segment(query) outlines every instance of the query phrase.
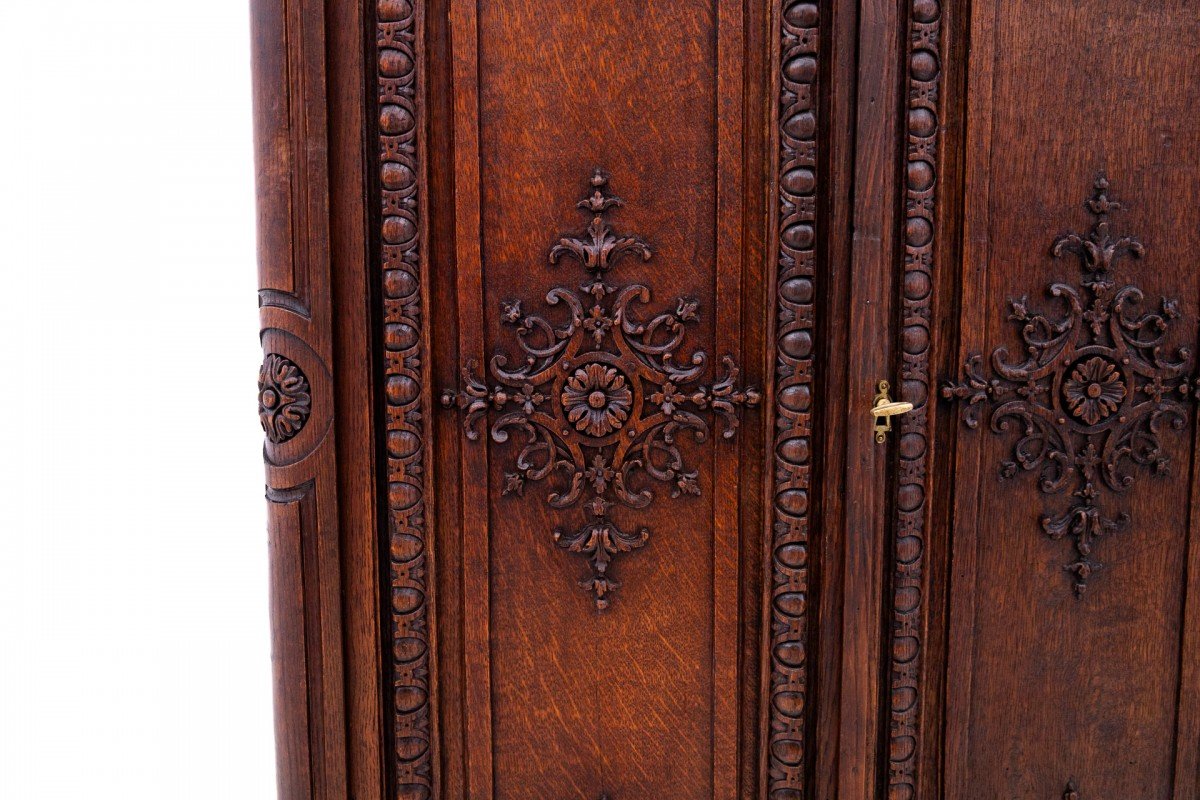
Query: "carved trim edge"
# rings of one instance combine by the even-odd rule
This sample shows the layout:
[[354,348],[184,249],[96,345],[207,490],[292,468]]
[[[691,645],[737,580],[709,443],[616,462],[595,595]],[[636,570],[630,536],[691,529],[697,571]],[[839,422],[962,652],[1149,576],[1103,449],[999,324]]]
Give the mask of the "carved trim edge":
[[913,411],[899,419],[899,464],[893,530],[890,615],[889,680],[890,703],[888,793],[894,799],[917,796],[919,782],[921,685],[926,597],[926,539],[930,469],[930,400],[936,399],[930,365],[934,257],[936,241],[936,197],[939,154],[942,12],[939,0],[911,0],[908,22],[905,137],[905,224],[903,230],[904,261],[901,293],[900,368],[900,396],[915,405]]
[[766,732],[766,796],[777,798],[804,797],[807,695],[809,494],[811,476],[815,251],[816,244],[819,10],[816,2],[782,0],[777,9],[779,24],[779,60],[774,66],[779,77],[778,178],[776,265],[776,299],[774,475],[768,577],[771,595],[763,632],[769,640],[768,728]]
[[394,798],[422,798],[435,796],[431,701],[430,604],[431,578],[425,490],[425,448],[428,434],[424,404],[428,381],[422,293],[424,247],[420,206],[423,175],[418,159],[423,150],[419,134],[422,110],[418,69],[422,62],[419,16],[422,5],[418,0],[376,0],[376,60],[379,163],[381,280],[383,311],[383,353],[387,475],[386,511],[389,548],[390,652],[393,687],[390,693],[395,781]]

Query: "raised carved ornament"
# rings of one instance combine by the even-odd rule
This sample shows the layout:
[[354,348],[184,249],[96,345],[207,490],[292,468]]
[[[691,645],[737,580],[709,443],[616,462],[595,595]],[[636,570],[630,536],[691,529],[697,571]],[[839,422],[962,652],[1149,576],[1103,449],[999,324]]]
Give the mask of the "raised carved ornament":
[[1084,595],[1090,577],[1103,565],[1092,558],[1096,540],[1129,527],[1130,514],[1109,512],[1108,503],[1133,485],[1137,473],[1147,471],[1161,478],[1171,474],[1171,465],[1162,445],[1162,435],[1183,429],[1197,391],[1190,348],[1172,348],[1167,337],[1180,314],[1177,300],[1162,298],[1154,308],[1146,308],[1144,292],[1135,285],[1118,285],[1114,277],[1121,259],[1143,257],[1146,249],[1135,238],[1112,235],[1108,215],[1121,207],[1107,197],[1108,181],[1100,175],[1086,207],[1097,219],[1089,235],[1069,234],[1053,242],[1053,257],[1076,256],[1083,272],[1078,286],[1056,283],[1048,286],[1048,295],[1058,301],[1058,312],[1038,312],[1025,297],[1010,301],[1010,318],[1018,328],[1024,357],[1013,361],[1006,346],[994,349],[986,367],[981,354],[970,355],[961,380],[944,385],[943,396],[961,401],[965,424],[976,429],[986,408],[993,432],[1017,431],[1011,459],[1001,462],[1002,478],[1011,478],[1021,472],[1037,473],[1039,489],[1048,496],[1070,491],[1072,499],[1065,511],[1041,515],[1041,528],[1051,539],[1071,538],[1077,556],[1063,567],[1072,574],[1076,596]]
[[701,443],[710,433],[705,411],[722,417],[726,439],[735,435],[739,408],[759,404],[759,392],[737,387],[738,369],[731,358],[724,358],[725,375],[712,386],[699,384],[709,358],[700,350],[680,359],[688,325],[697,322],[698,303],[680,296],[672,308],[643,321],[633,309],[652,300],[648,286],[611,284],[606,277],[624,256],[650,260],[651,248],[641,238],[615,234],[605,216],[623,202],[607,192],[607,177],[597,170],[588,196],[577,205],[592,216],[585,233],[564,238],[549,251],[550,264],[571,258],[590,276],[579,291],[562,287],[551,289],[545,299],[550,306],[564,306],[569,316],[559,325],[539,315],[526,313],[519,299],[502,304],[501,322],[513,328],[522,356],[512,368],[507,354],[494,354],[489,363],[490,386],[476,374],[476,363],[463,368],[463,386],[443,393],[442,403],[462,410],[467,439],[478,440],[477,422],[492,413],[491,438],[500,444],[517,434],[521,447],[504,479],[503,495],[523,495],[527,484],[554,479],[546,502],[555,509],[582,507],[586,517],[580,526],[555,527],[553,537],[558,546],[586,557],[591,571],[580,585],[594,594],[597,609],[605,609],[619,584],[608,572],[614,556],[641,548],[651,535],[647,527],[623,530],[609,513],[616,506],[642,510],[655,501],[654,482],[669,486],[670,496],[699,495],[698,471],[686,465],[679,439],[685,432]]
[[311,398],[308,380],[300,367],[290,360],[278,354],[267,354],[259,371],[258,392],[259,414],[261,423],[268,440],[275,444],[282,444],[298,434],[311,414]]

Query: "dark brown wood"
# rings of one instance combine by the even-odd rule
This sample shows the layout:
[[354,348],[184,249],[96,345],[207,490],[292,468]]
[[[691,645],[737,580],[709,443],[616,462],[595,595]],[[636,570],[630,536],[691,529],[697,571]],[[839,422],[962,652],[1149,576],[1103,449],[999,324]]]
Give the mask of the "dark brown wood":
[[[739,364],[744,174],[742,147],[745,109],[741,98],[744,22],[740,4],[665,8],[653,29],[623,31],[611,19],[579,16],[571,8],[513,5],[503,12],[467,4],[450,15],[454,48],[457,313],[460,357],[504,392],[488,423],[520,408],[510,400],[527,381],[538,395],[539,430],[560,439],[574,469],[587,496],[615,505],[590,529],[570,486],[556,471],[537,479],[514,461],[520,449],[480,439],[462,450],[464,588],[470,604],[464,614],[468,718],[464,726],[467,792],[484,796],[520,785],[545,794],[569,794],[581,780],[615,795],[631,780],[659,792],[680,791],[681,771],[692,791],[735,792],[739,775],[741,636],[737,483],[713,476],[736,475],[738,452],[713,425],[704,442],[694,442],[689,416],[679,431],[679,465],[645,510],[623,508],[619,493],[594,488],[621,473],[640,506],[646,479],[621,467],[676,457],[668,450],[622,455],[587,443],[607,437],[613,447],[637,426],[653,431],[657,389],[626,381],[636,369],[626,355],[589,375],[586,355],[600,343],[616,343],[604,315],[624,310],[660,332],[681,324],[689,342],[674,361],[680,413],[707,415],[723,385],[718,369],[725,356]],[[493,353],[506,352],[512,369],[522,366],[521,326],[539,335],[538,317],[561,327],[571,319],[568,296],[600,310],[602,327],[570,334],[566,373],[550,381],[501,378],[488,362]],[[588,224],[643,236],[646,248],[597,269],[609,287],[646,286],[645,298],[575,289],[594,285],[571,252],[586,256]],[[553,13],[563,41],[590,42],[586,53],[603,68],[578,70],[556,45],[543,43],[541,13]],[[591,722],[579,701],[627,674],[637,681]],[[587,394],[607,393],[614,417],[560,419],[560,398],[579,411]],[[465,384],[464,411],[497,405],[497,391]],[[510,101],[510,85],[532,85],[549,108]],[[657,90],[663,78],[680,88],[688,102],[662,102]],[[548,490],[570,498],[570,511],[547,507]],[[597,190],[599,207],[580,215],[575,203]],[[580,152],[590,125],[602,125],[607,133]],[[654,33],[660,26],[684,32],[670,45]],[[669,75],[683,63],[695,78],[693,86]],[[607,185],[588,186],[596,167],[605,170]],[[563,544],[583,551],[583,565],[562,553]],[[557,287],[560,313],[541,298]],[[640,76],[639,55],[661,79]],[[624,198],[621,209],[604,207],[609,194]],[[581,762],[582,755],[598,747],[606,756]],[[602,538],[611,536],[616,552],[606,554]],[[590,592],[576,588],[582,567]],[[645,159],[659,159],[662,167],[647,170]],[[690,361],[698,351],[709,354],[703,364]],[[668,659],[654,672],[641,665]]]
[[[947,794],[1195,797],[1196,773],[1177,771],[1180,760],[1193,761],[1197,738],[1184,722],[1196,700],[1188,672],[1196,651],[1186,649],[1191,489],[1197,293],[1194,271],[1172,268],[1189,260],[1197,236],[1188,205],[1198,176],[1195,160],[1200,130],[1191,114],[1200,86],[1184,64],[1195,57],[1197,18],[1182,4],[1160,4],[1147,16],[1112,3],[1092,2],[1061,9],[1042,3],[973,4],[970,10],[971,51],[965,65],[966,136],[956,141],[967,161],[961,296],[946,299],[961,312],[957,370],[944,389],[975,428],[960,429],[956,439],[946,692],[945,789]],[[1034,60],[1054,78],[1033,93],[1019,76]],[[1066,113],[1089,123],[1033,131]]]
[[334,408],[330,236],[327,211],[329,199],[324,81],[324,24],[322,4],[311,2],[253,2],[252,8],[257,182],[259,197],[259,294],[264,362],[259,378],[259,408],[264,427],[269,528],[279,789],[283,797],[345,797],[347,792],[344,669]]
[[264,365],[259,384],[270,527],[273,640],[280,797],[379,798],[386,796],[381,658],[379,559],[373,450],[377,435],[372,404],[362,400],[372,392],[375,371],[358,366],[368,363],[373,326],[367,285],[364,174],[363,16],[359,3],[251,2],[252,16],[261,316]]
[[845,432],[845,471],[843,609],[838,790],[840,796],[871,797],[878,791],[880,765],[876,752],[882,714],[880,669],[882,632],[880,615],[885,559],[887,449],[879,446],[872,433],[873,420],[869,411],[879,381],[887,379],[892,342],[878,333],[890,328],[892,309],[891,283],[897,259],[895,230],[898,148],[896,136],[901,35],[896,4],[887,0],[859,3],[859,51],[857,85],[856,141],[849,302],[843,318],[849,326],[847,367],[848,415]]
[[[1198,18],[1185,0],[1135,7],[1106,0],[763,0],[614,0],[598,10],[559,0],[253,0],[263,362],[258,392],[267,472],[280,795],[285,800],[801,798],[1200,798],[1200,605],[1195,602],[1200,286],[1189,260],[1200,242],[1191,201],[1200,178]],[[870,410],[880,379],[913,407],[878,444]]]
[[764,593],[764,639],[767,649],[763,657],[765,730],[761,758],[767,778],[766,792],[779,797],[803,797],[810,760],[805,752],[809,729],[810,561],[812,486],[815,303],[817,290],[818,182],[822,172],[818,142],[821,88],[821,14],[817,2],[780,3],[773,21],[778,32],[773,44],[773,92],[779,99],[772,139],[774,155],[771,185],[778,199],[772,204],[770,232],[772,292],[777,317],[774,321],[773,442],[774,475],[765,488],[771,509],[764,574],[771,582]]

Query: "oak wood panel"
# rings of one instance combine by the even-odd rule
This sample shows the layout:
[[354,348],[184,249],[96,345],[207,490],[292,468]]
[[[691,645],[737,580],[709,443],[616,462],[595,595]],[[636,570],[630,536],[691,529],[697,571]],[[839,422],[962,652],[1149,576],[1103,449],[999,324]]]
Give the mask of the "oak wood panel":
[[[643,235],[655,251],[650,262],[621,261],[611,282],[650,286],[654,305],[674,305],[674,297],[695,297],[700,320],[687,328],[692,347],[708,352],[714,381],[724,356],[742,364],[744,278],[746,218],[746,127],[745,12],[739,2],[691,3],[644,9],[638,3],[613,7],[604,18],[579,14],[570,4],[463,4],[451,7],[448,26],[453,54],[455,304],[457,353],[463,365],[514,347],[499,310],[519,297],[531,314],[549,289],[582,281],[577,264],[547,265],[546,254],[558,237],[585,226],[587,218],[574,208],[594,168],[603,167],[625,205],[607,222],[623,234]],[[697,464],[699,498],[672,501],[669,515],[653,511],[644,521],[655,531],[646,549],[619,556],[611,569],[623,586],[599,614],[594,599],[575,585],[587,565],[554,546],[551,529],[575,522],[544,506],[545,489],[529,484],[521,498],[504,494],[513,453],[504,446],[460,443],[450,464],[461,473],[460,550],[463,559],[464,749],[466,792],[501,797],[514,791],[725,796],[737,791],[748,692],[740,690],[747,666],[742,646],[743,552],[757,550],[737,524],[747,500],[737,480],[739,452],[714,426],[708,441],[687,445],[687,459]],[[749,416],[738,436],[761,436],[756,417]],[[746,375],[762,377],[761,367],[747,367]]]
[[[1012,458],[1015,428],[959,433],[953,557],[946,752],[946,796],[1062,796],[1071,780],[1080,797],[1189,797],[1195,795],[1195,775],[1175,775],[1196,747],[1195,732],[1179,724],[1178,703],[1186,714],[1194,702],[1194,652],[1183,649],[1184,597],[1188,592],[1192,455],[1191,438],[1162,425],[1162,454],[1175,465],[1172,477],[1137,469],[1132,490],[1116,494],[1101,488],[1100,504],[1110,519],[1129,514],[1128,529],[1100,537],[1090,555],[1073,551],[1074,532],[1053,541],[1038,523],[1038,514],[1055,516],[1088,497],[1040,490],[1036,477],[1018,469],[1004,480],[999,467]],[[966,256],[961,277],[963,317],[960,358],[1008,345],[1012,363],[1020,360],[1022,308],[1059,319],[1061,304],[1045,292],[1052,281],[1076,288],[1088,274],[1075,256],[1053,257],[1050,245],[1069,231],[1087,235],[1101,215],[1087,200],[1098,171],[1112,182],[1107,196],[1122,206],[1106,213],[1114,239],[1129,234],[1145,245],[1145,255],[1117,258],[1109,273],[1117,287],[1137,283],[1146,295],[1128,314],[1152,313],[1163,296],[1180,300],[1161,354],[1167,359],[1180,344],[1195,350],[1199,288],[1194,272],[1170,267],[1187,262],[1198,238],[1188,201],[1196,186],[1200,131],[1192,114],[1200,87],[1188,65],[1194,60],[1198,20],[1182,3],[1143,7],[1091,1],[1072,4],[973,4],[967,96]],[[1056,78],[1030,92],[1027,65],[1032,63]],[[1078,476],[1087,466],[1066,461]],[[1136,119],[1115,110],[1137,109]],[[1058,118],[1074,123],[1046,126]]]
[[[1038,2],[614,1],[599,15],[560,0],[254,0],[256,120],[264,361],[259,400],[266,433],[281,798],[694,797],[1023,796],[1196,798],[1200,719],[1200,607],[1189,594],[1200,569],[1194,530],[1196,431],[1162,437],[1173,475],[1140,474],[1114,508],[1134,521],[1072,557],[1075,532],[1050,540],[1035,518],[1076,502],[1041,490],[1031,475],[995,476],[1013,446],[1002,431],[964,429],[952,404],[931,405],[939,373],[981,401],[995,397],[955,372],[967,355],[1021,342],[1009,314],[1036,315],[1050,280],[1079,285],[1079,264],[1048,254],[1057,237],[1097,221],[1081,204],[1102,169],[1122,207],[1102,214],[1146,246],[1116,269],[1148,295],[1179,298],[1159,315],[1173,345],[1196,341],[1200,282],[1186,265],[1198,238],[1189,202],[1196,179],[1195,15],[1184,0],[1134,8],[1108,0]],[[565,550],[550,533],[580,519],[546,506],[546,486],[512,482],[513,445],[464,439],[463,419],[433,409],[434,390],[461,388],[460,366],[516,352],[510,323],[546,309],[546,291],[587,281],[577,262],[546,258],[552,244],[581,235],[589,220],[645,242],[653,257],[621,260],[607,280],[648,286],[656,309],[693,297],[699,319],[677,320],[708,360],[704,392],[715,391],[725,355],[743,370],[730,387],[762,387],[762,413],[742,393],[738,437],[680,444],[679,499],[663,488],[648,510],[616,509],[611,520],[652,534],[602,565]],[[880,377],[917,406],[887,447],[874,443],[866,410]],[[625,205],[582,214],[574,205],[593,189]]]

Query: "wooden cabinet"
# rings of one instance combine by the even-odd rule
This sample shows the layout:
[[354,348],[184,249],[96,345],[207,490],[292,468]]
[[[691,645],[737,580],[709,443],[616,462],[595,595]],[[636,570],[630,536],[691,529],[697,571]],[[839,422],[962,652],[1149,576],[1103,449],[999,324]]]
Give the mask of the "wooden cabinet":
[[280,793],[283,800],[539,800],[981,798],[1190,800],[1200,795],[1200,544],[1193,543],[1200,366],[1200,227],[1193,198],[1200,184],[1200,17],[1186,0],[1140,5],[1099,0],[822,0],[616,0],[592,6],[558,0],[253,0],[263,362],[260,385],[270,517]]

